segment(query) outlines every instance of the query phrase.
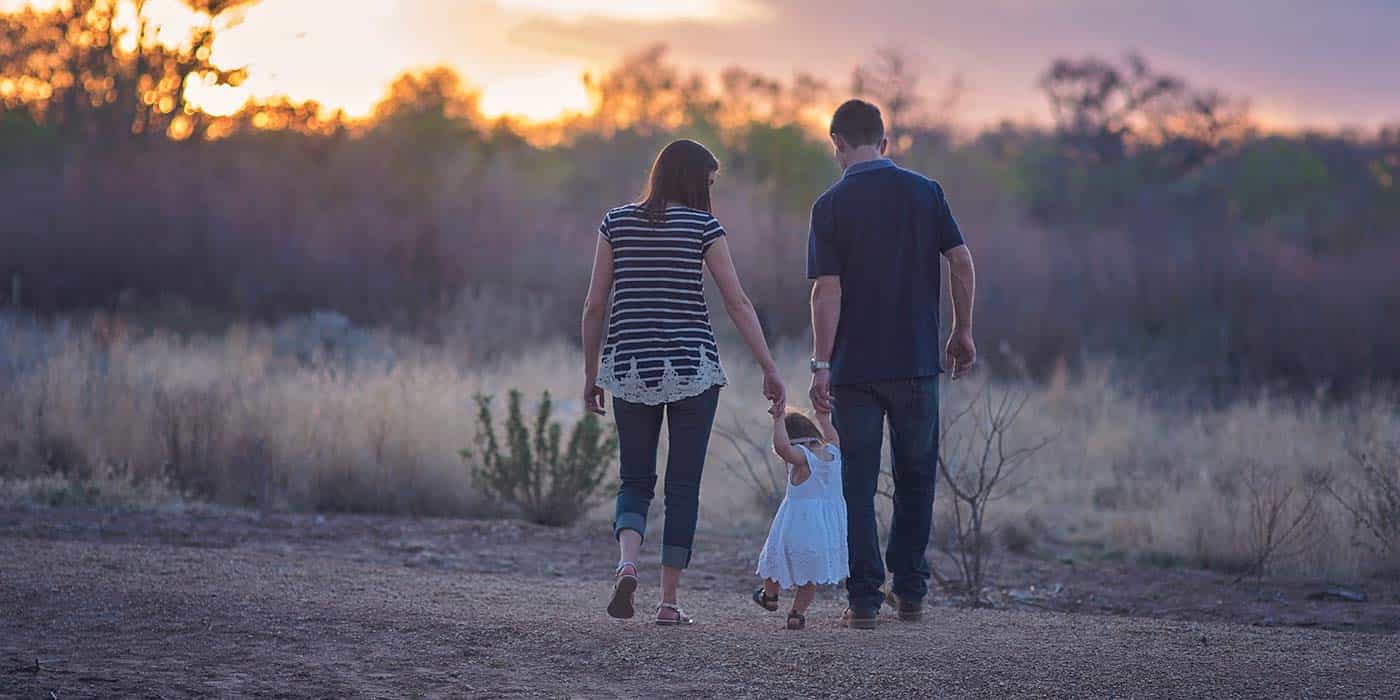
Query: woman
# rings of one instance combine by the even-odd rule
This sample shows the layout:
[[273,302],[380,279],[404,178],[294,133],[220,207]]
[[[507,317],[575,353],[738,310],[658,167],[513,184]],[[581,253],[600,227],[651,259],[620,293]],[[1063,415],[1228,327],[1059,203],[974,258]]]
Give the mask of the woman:
[[[663,626],[693,623],[680,607],[676,596],[681,572],[689,564],[698,514],[700,480],[720,389],[726,382],[704,300],[702,269],[707,266],[722,295],[726,309],[763,372],[763,395],[778,408],[784,404],[785,390],[752,305],[738,279],[723,228],[710,212],[710,190],[720,165],[712,153],[694,140],[676,140],[661,151],[653,165],[644,200],[608,211],[601,224],[582,324],[585,359],[584,401],[588,410],[604,415],[604,391],[611,392],[619,439],[621,480],[613,529],[621,551],[609,615],[629,619],[634,613],[632,597],[637,585],[637,560],[646,530],[648,509],[655,490],[657,449],[663,415],[668,425],[669,450],[665,486],[665,521],[662,539],[662,590],[655,621]],[[603,337],[605,313],[608,319],[606,344]]]

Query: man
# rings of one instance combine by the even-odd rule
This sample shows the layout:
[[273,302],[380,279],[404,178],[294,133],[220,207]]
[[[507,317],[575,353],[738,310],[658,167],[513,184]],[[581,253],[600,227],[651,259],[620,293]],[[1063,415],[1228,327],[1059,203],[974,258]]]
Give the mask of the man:
[[[971,325],[975,283],[973,262],[938,182],[899,167],[885,157],[888,145],[879,108],[860,100],[850,100],[837,108],[829,130],[844,176],[815,201],[810,220],[808,275],[815,280],[811,300],[814,340],[811,399],[818,409],[832,410],[843,448],[850,570],[847,586],[849,605],[842,622],[852,628],[874,629],[882,602],[894,605],[902,621],[920,620],[930,569],[926,551],[930,535],[938,453],[938,415],[940,255],[948,260],[955,323],[945,353],[954,380],[968,372],[977,360]],[[883,436],[886,419],[891,432],[894,486],[893,525],[882,563],[874,501],[879,480]],[[893,579],[889,594],[883,594],[886,561]]]

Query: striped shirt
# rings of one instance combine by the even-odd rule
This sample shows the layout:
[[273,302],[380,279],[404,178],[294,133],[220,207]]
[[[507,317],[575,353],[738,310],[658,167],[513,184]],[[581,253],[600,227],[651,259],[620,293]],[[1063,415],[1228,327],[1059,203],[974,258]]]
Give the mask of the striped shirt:
[[701,210],[670,205],[656,223],[638,205],[627,205],[608,211],[599,228],[600,235],[611,245],[614,275],[607,337],[600,361],[598,385],[619,398],[630,402],[657,405],[692,397],[726,383],[703,291],[703,257],[708,248],[726,233],[714,216]]

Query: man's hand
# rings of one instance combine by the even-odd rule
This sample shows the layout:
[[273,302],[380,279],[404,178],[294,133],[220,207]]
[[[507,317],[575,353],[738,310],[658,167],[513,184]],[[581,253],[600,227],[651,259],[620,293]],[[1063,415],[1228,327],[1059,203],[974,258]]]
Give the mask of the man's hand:
[[812,372],[812,379],[809,394],[814,409],[819,412],[830,413],[834,405],[830,385],[831,373],[829,369],[823,369]]
[[947,363],[952,373],[952,379],[957,380],[972,370],[976,360],[976,347],[970,329],[954,329],[946,346]]

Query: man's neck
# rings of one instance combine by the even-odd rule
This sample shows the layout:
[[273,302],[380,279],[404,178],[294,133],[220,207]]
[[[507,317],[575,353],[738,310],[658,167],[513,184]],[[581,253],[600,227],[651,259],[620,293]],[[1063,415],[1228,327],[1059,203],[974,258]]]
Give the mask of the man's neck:
[[866,146],[862,146],[852,150],[849,158],[847,159],[846,168],[849,168],[858,164],[886,158],[879,150],[877,146],[871,145]]

